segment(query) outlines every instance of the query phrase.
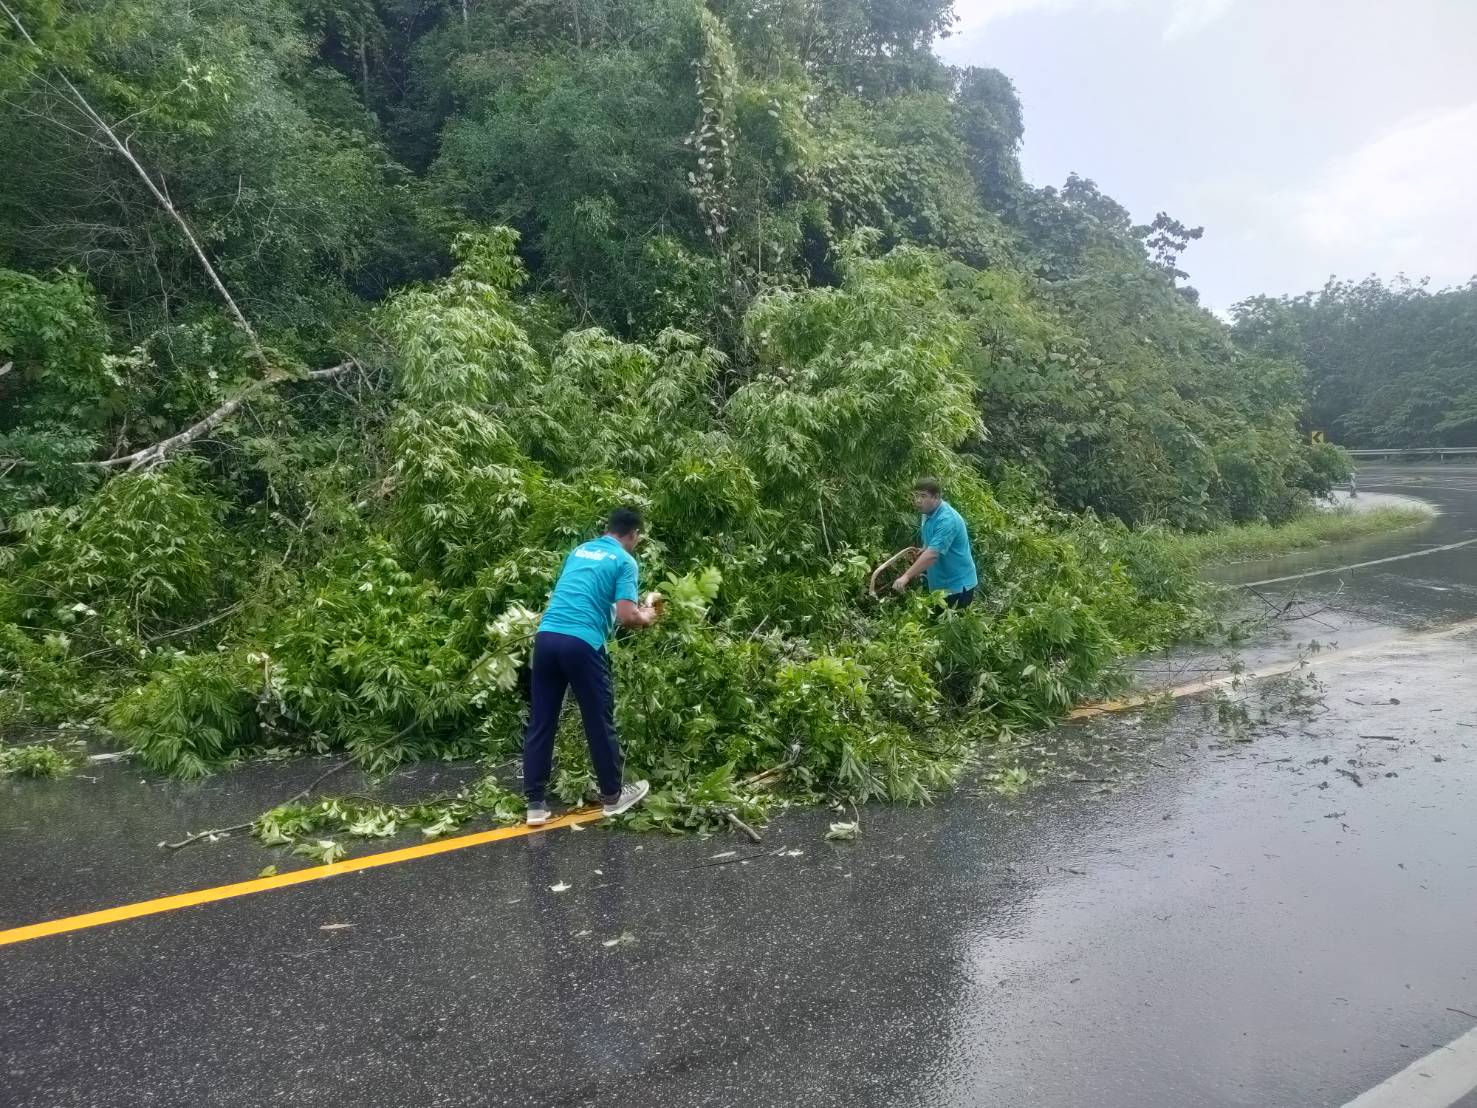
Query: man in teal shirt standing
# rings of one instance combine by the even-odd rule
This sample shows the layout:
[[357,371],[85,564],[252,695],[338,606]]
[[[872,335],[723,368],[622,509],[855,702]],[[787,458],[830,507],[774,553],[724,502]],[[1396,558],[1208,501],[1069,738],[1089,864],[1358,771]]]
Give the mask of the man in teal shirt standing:
[[604,535],[577,547],[567,556],[536,634],[531,667],[531,712],[524,745],[524,779],[528,824],[538,826],[551,818],[545,794],[552,767],[555,737],[567,689],[572,689],[579,708],[606,815],[618,815],[643,800],[650,788],[645,780],[622,785],[622,760],[614,719],[613,687],[606,645],[616,623],[629,628],[647,627],[660,616],[660,607],[638,603],[638,566],[633,555],[642,538],[642,517],[633,509],[619,509],[610,516]]
[[922,552],[914,562],[894,583],[894,589],[900,593],[918,576],[925,575],[930,591],[944,591],[946,605],[960,610],[972,602],[978,579],[967,528],[963,519],[955,509],[942,499],[940,484],[933,478],[922,478],[915,483],[913,493],[914,506],[922,513],[921,528]]

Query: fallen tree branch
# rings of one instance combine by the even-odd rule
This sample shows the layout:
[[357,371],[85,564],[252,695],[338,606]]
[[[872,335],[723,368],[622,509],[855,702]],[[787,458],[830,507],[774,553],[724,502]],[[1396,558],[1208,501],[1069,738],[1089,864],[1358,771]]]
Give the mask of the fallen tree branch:
[[174,850],[180,849],[195,842],[220,836],[228,835],[235,832],[246,830],[252,827],[254,821],[249,821],[245,823],[226,827],[214,828],[192,834],[177,842],[161,842],[158,846]]
[[[131,454],[92,463],[105,468],[125,467],[131,472],[158,464],[168,454],[206,435],[235,413],[254,396],[284,381],[294,379],[292,375],[284,371],[272,370],[264,377],[252,382],[209,414],[175,435]],[[357,367],[357,363],[351,359],[336,366],[308,372],[303,379],[320,380],[335,377]]]
[[744,834],[753,842],[757,844],[762,842],[762,836],[752,827],[743,821],[733,812],[729,810],[724,810],[723,814],[730,825]]
[[[76,466],[100,468],[110,470],[124,467],[132,471],[157,464],[169,453],[201,438],[234,414],[253,397],[271,387],[289,380],[323,380],[337,377],[359,366],[356,360],[350,359],[335,366],[295,375],[285,371],[275,370],[243,387],[241,391],[203,418],[174,436],[129,454],[107,459],[69,463]],[[3,457],[0,462],[8,470],[16,468],[34,468],[38,464],[30,459]]]
[[744,787],[751,788],[768,787],[780,778],[788,767],[787,765],[780,765],[755,774],[739,783]]
[[2,365],[0,365],[0,378],[2,378],[13,370],[14,366],[13,361],[7,361]]
[[[251,828],[255,824],[254,820],[242,824],[210,829],[192,834],[177,842],[161,842],[159,847],[177,850],[196,842],[216,836],[229,834]],[[342,761],[323,773],[298,792],[273,807],[292,803],[306,798],[325,780],[352,764],[353,759],[349,758]]]
[[246,601],[240,601],[213,615],[196,623],[180,628],[164,632],[146,640],[147,643],[152,644],[202,629],[230,616],[241,610],[245,605]]
[[792,743],[787,757],[775,766],[758,772],[739,782],[740,787],[747,788],[769,783],[780,776],[798,761],[802,751],[801,743],[797,740]]
[[758,859],[777,857],[785,850],[784,846],[772,850],[752,852],[748,854],[723,858],[687,868],[686,872],[691,872],[705,868],[713,868],[726,865],[746,862]]

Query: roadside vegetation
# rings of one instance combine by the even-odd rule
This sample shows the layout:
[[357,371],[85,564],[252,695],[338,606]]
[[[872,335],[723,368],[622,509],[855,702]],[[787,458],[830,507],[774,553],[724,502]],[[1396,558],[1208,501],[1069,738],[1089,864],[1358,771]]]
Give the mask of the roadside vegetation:
[[[658,787],[633,824],[685,829],[760,818],[774,798],[925,801],[950,782],[981,740],[1044,723],[1113,686],[1123,659],[1207,626],[1190,562],[1167,534],[1293,520],[1349,472],[1342,451],[1301,441],[1302,368],[1295,358],[1241,348],[1185,284],[1179,255],[1200,233],[1163,214],[1144,226],[1083,177],[1036,189],[1020,178],[1021,106],[1004,74],[944,67],[930,46],[951,19],[946,2],[831,4],[823,33],[769,5],[636,0],[458,6],[125,2],[97,10],[12,0],[0,49],[0,147],[16,170],[0,183],[0,724],[98,720],[151,770],[199,776],[265,750],[340,754],[376,774],[419,759],[507,760],[520,746],[518,671],[561,556],[619,503],[642,506],[653,525],[642,572],[670,601],[661,627],[613,647],[627,762]],[[906,490],[921,473],[938,475],[975,536],[984,602],[952,614],[920,594],[877,602],[863,595],[868,568],[914,537]],[[323,844],[326,831],[378,835],[413,825],[432,833],[517,810],[490,779],[430,808],[369,811],[343,800],[282,808],[256,828],[269,841]],[[574,803],[590,786],[571,719],[555,792]]]
[[1291,520],[1280,524],[1260,523],[1241,524],[1202,533],[1180,533],[1165,536],[1164,541],[1172,551],[1196,565],[1215,565],[1268,558],[1281,554],[1410,528],[1429,522],[1435,515],[1434,511],[1421,505],[1392,505],[1363,510],[1343,505],[1330,509],[1311,509]]
[[56,778],[65,776],[73,772],[76,766],[76,759],[69,753],[45,742],[34,742],[29,744],[11,745],[0,744],[0,779],[9,777],[24,778]]

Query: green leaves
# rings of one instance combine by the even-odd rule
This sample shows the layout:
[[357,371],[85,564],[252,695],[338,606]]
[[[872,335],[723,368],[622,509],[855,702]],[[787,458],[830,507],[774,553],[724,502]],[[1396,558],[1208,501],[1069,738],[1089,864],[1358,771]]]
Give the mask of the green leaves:
[[666,600],[668,616],[676,619],[701,620],[717,597],[723,580],[722,574],[716,567],[708,566],[696,573],[675,577],[670,576],[662,580],[657,589]]
[[328,835],[341,835],[363,840],[382,840],[417,828],[426,839],[453,833],[471,820],[484,819],[496,823],[515,823],[524,817],[523,799],[488,776],[455,793],[405,805],[382,803],[362,798],[326,798],[313,802],[291,802],[265,812],[253,823],[253,834],[267,846],[292,845],[293,852],[329,863],[343,856],[346,849]]
[[6,746],[0,743],[0,779],[8,777],[53,779],[66,776],[75,771],[77,763],[75,758],[51,745],[42,742],[21,746]]
[[322,864],[330,864],[343,858],[347,853],[344,846],[329,838],[299,842],[292,849],[293,854],[310,858]]
[[[14,547],[0,546],[7,580],[0,592],[0,718],[23,710],[42,722],[78,717],[116,693],[120,667],[132,667],[155,658],[147,643],[168,638],[185,645],[202,616],[229,607],[229,565],[239,549],[220,522],[222,506],[190,470],[182,469],[123,475],[108,482],[99,493],[70,510],[50,508],[12,518],[26,540]],[[234,719],[238,709],[216,706],[204,710],[212,722],[195,741],[217,758],[236,741],[214,729],[216,708]],[[161,752],[159,764],[201,774],[206,763]],[[204,695],[217,700],[224,696],[220,685],[206,682]],[[180,718],[177,700],[161,716],[172,722]],[[131,706],[121,706],[120,724],[126,728]],[[141,710],[150,715],[162,705],[152,703]]]
[[478,691],[471,678],[474,661],[451,642],[456,621],[439,587],[407,572],[383,541],[374,541],[366,549],[325,566],[297,608],[281,617],[267,651],[271,676],[270,691],[287,719],[311,731],[330,733],[350,747],[370,770],[381,770],[430,753],[445,740],[447,728],[469,725],[472,698]]
[[224,651],[192,655],[179,653],[166,660],[146,683],[127,692],[110,709],[108,722],[150,768],[186,777],[202,777],[240,754],[259,737],[258,698],[265,693],[266,670],[262,659],[239,652]]

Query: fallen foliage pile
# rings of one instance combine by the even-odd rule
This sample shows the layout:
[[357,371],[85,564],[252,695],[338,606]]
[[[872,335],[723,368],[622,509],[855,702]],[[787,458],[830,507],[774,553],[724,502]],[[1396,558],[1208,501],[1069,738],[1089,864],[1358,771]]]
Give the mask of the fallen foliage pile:
[[[536,618],[563,554],[619,503],[641,504],[653,523],[642,572],[669,597],[668,618],[653,631],[614,643],[620,724],[631,772],[651,777],[658,791],[633,824],[679,829],[762,817],[770,794],[922,802],[950,780],[980,736],[1047,721],[1102,687],[1116,660],[1186,629],[1194,591],[1183,568],[1122,526],[998,499],[961,449],[984,434],[964,357],[967,330],[942,293],[942,267],[918,249],[849,256],[842,287],[776,294],[758,302],[743,323],[754,364],[741,376],[695,337],[670,330],[641,345],[592,329],[539,338],[508,233],[464,239],[453,275],[390,300],[378,321],[394,346],[394,383],[356,483],[328,470],[297,474],[279,493],[280,512],[298,494],[300,558],[285,550],[275,570],[248,582],[232,571],[255,538],[190,463],[116,477],[72,510],[39,517],[12,563],[14,616],[63,622],[67,649],[11,634],[42,663],[62,670],[86,657],[138,658],[146,677],[114,702],[106,719],[152,769],[198,775],[262,747],[343,748],[372,772],[424,757],[508,759],[519,747],[523,701],[515,686]],[[921,593],[881,603],[863,598],[867,567],[912,536],[909,478],[936,472],[972,527],[982,569],[982,604],[950,614]],[[341,805],[280,810],[259,828],[267,839],[369,828],[365,812]],[[591,786],[576,718],[561,733],[557,795],[576,803]],[[475,815],[513,812],[490,784],[425,822],[439,832]],[[376,830],[416,821],[415,812],[378,812]],[[311,535],[316,514],[333,522]]]

